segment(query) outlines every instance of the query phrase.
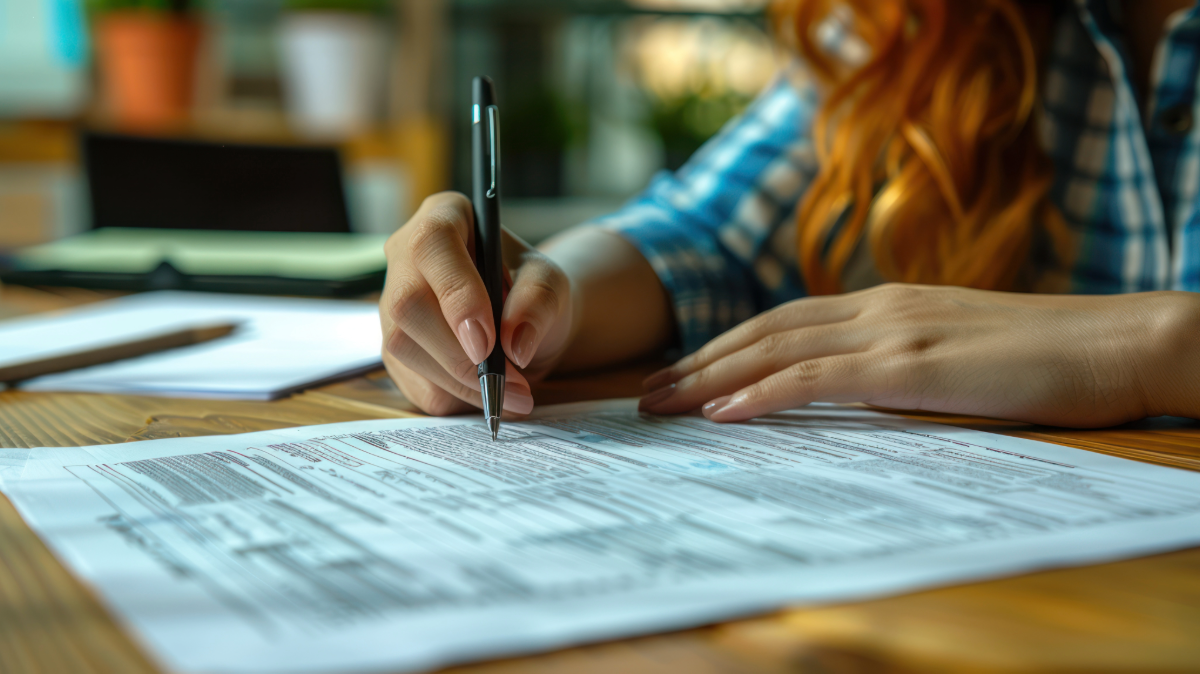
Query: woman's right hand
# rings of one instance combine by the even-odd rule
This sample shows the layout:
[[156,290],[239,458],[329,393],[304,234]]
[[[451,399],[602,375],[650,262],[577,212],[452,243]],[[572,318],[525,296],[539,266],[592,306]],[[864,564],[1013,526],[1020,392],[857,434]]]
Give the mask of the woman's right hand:
[[[387,278],[380,302],[384,365],[404,395],[427,414],[440,415],[464,413],[482,405],[476,366],[491,352],[496,339],[489,297],[474,264],[474,215],[469,199],[460,193],[446,192],[427,197],[415,215],[386,242]],[[565,351],[571,332],[571,292],[569,279],[556,264],[505,230],[502,239],[507,291],[499,338],[508,360],[504,409],[509,414],[526,415],[534,408],[528,380],[548,373]]]

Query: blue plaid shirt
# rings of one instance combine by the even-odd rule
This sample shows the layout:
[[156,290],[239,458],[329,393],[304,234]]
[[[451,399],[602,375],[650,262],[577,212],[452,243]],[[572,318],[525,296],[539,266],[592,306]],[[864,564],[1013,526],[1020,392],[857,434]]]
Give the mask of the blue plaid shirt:
[[[1200,291],[1200,213],[1196,209],[1200,180],[1200,126],[1191,122],[1198,113],[1197,81],[1200,64],[1200,7],[1175,15],[1159,45],[1144,117],[1127,70],[1130,62],[1115,18],[1104,0],[1077,0],[1060,14],[1043,83],[1041,120],[1043,143],[1057,170],[1050,196],[1075,231],[1078,248],[1069,277],[1073,293],[1115,293],[1170,289]],[[620,210],[595,222],[620,232],[647,257],[673,300],[682,349],[689,353],[731,327],[768,308],[806,295],[796,260],[795,220],[797,204],[818,170],[809,130],[819,102],[814,90],[781,76],[739,117],[725,127],[674,174],[659,174],[645,191]]]

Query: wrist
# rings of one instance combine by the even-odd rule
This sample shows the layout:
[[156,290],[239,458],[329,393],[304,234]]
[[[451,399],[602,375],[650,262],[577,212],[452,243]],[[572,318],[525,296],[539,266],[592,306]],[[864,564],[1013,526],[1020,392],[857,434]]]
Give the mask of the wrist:
[[1200,293],[1174,291],[1154,294],[1149,309],[1152,313],[1146,320],[1147,332],[1132,348],[1143,353],[1145,357],[1138,365],[1138,380],[1147,416],[1176,416],[1200,418]]

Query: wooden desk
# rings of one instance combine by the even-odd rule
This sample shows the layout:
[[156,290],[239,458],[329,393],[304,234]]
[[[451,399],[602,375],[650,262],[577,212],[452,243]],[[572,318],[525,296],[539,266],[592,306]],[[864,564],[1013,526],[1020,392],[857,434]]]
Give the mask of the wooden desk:
[[[553,653],[455,668],[459,673],[578,672],[1002,672],[1200,671],[1200,548],[1129,561],[1033,574],[853,604],[788,610],[767,616],[674,633],[581,647]],[[168,437],[236,433],[315,423],[414,416],[414,411],[381,372],[270,403],[180,400],[111,395],[0,392],[0,447],[91,445]],[[0,673],[17,674],[54,672],[136,674],[158,671],[82,584],[66,572],[5,499],[0,499]],[[1073,431],[938,415],[913,415],[922,418],[1200,471],[1200,422],[1159,420],[1099,431]],[[534,389],[540,404],[636,394],[645,368],[632,368],[583,380],[546,383]],[[0,294],[0,315],[68,305],[94,298],[69,292],[42,297],[7,287]]]

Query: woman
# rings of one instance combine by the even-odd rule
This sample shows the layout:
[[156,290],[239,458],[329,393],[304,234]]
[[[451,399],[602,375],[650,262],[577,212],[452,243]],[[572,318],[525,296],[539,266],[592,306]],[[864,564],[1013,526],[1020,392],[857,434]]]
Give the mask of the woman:
[[1200,416],[1200,261],[1200,144],[1191,119],[1200,54],[1200,12],[1182,0],[1083,0],[1059,4],[997,0],[792,0],[774,6],[780,31],[805,65],[781,77],[675,175],[661,176],[639,197],[614,215],[569,231],[535,251],[509,236],[504,252],[512,280],[499,336],[494,333],[486,295],[470,259],[471,207],[465,196],[434,195],[388,243],[389,275],[381,303],[387,369],[407,397],[432,415],[464,412],[480,404],[475,368],[498,338],[511,361],[505,409],[520,415],[533,409],[527,381],[550,373],[598,367],[681,346],[687,356],[648,380],[642,410],[666,414],[701,409],[713,421],[733,422],[818,401],[852,402],[1082,427],[1106,426],[1154,415]]

